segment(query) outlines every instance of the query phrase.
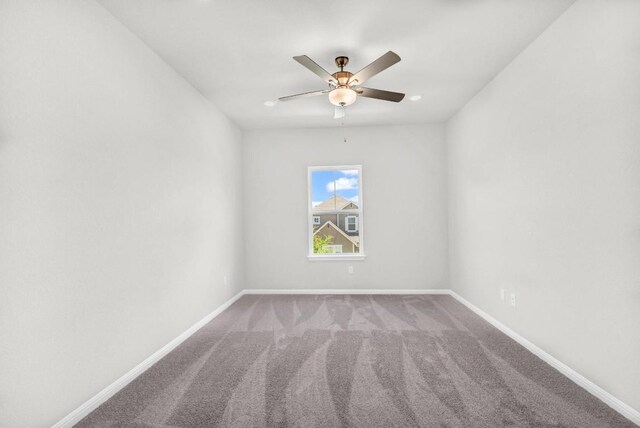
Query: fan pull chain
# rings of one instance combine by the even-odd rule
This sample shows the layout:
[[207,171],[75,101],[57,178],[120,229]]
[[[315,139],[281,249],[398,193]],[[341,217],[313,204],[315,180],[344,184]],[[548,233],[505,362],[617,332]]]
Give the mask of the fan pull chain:
[[343,139],[344,143],[347,143],[346,134],[344,132],[344,119],[343,120],[342,118],[341,125],[343,132],[344,137]]

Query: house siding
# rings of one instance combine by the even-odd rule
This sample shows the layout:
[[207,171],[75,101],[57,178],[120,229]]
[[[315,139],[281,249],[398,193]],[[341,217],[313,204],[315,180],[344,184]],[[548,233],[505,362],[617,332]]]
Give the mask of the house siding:
[[329,224],[322,229],[322,230],[318,232],[319,235],[324,236],[330,236],[333,238],[331,244],[332,245],[342,245],[342,253],[359,253],[359,247],[352,241],[346,237],[335,228],[333,224]]

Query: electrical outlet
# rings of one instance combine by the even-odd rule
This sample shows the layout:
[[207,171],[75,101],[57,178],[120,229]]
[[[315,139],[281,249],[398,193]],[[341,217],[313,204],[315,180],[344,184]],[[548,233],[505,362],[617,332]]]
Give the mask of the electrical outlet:
[[501,290],[500,288],[500,297],[501,301],[505,301],[506,291],[503,287]]
[[516,305],[516,295],[515,293],[511,293],[510,298],[510,302],[511,306],[515,307]]
[[348,272],[349,274],[353,274],[354,272],[354,267],[352,266],[348,266]]

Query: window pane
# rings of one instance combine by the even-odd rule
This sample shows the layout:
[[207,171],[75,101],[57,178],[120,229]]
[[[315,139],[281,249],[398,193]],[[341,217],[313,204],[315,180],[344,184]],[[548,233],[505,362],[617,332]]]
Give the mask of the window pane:
[[[329,254],[342,253],[351,254],[360,252],[360,237],[358,229],[358,216],[352,214],[346,215],[342,213],[328,213],[317,216],[319,219],[319,223],[313,225],[313,242],[314,253],[319,254]],[[339,251],[336,246],[340,246]]]
[[337,211],[345,209],[358,209],[359,181],[358,170],[322,170],[311,172],[311,203],[314,211]]
[[320,231],[316,226],[313,238],[313,248],[314,254],[334,254],[338,253],[347,254],[356,254],[360,252],[360,248],[359,244],[360,240],[359,232],[347,232],[343,230],[339,232],[333,225],[325,225]]

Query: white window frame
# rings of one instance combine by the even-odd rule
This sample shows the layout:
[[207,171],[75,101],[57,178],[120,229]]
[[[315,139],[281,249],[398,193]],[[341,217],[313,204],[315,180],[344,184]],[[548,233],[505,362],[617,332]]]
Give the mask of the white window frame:
[[321,221],[320,216],[314,215],[313,218],[313,225],[320,225],[321,223]]
[[[312,261],[358,260],[365,260],[364,233],[363,184],[362,165],[338,165],[336,166],[312,166],[308,167],[308,181],[307,185],[308,191],[308,259]],[[356,222],[357,232],[359,232],[359,253],[327,254],[313,254],[313,242],[314,224],[313,217],[317,215],[313,213],[312,198],[312,173],[315,171],[339,171],[342,170],[358,170],[358,209],[352,211],[358,219]],[[348,212],[339,212],[345,214],[350,213]]]
[[[345,216],[344,222],[345,227],[345,231],[351,233],[358,232],[359,228],[358,216],[352,215],[347,215],[349,216]],[[350,231],[349,226],[349,221],[350,217],[355,219],[354,225],[355,229]]]

